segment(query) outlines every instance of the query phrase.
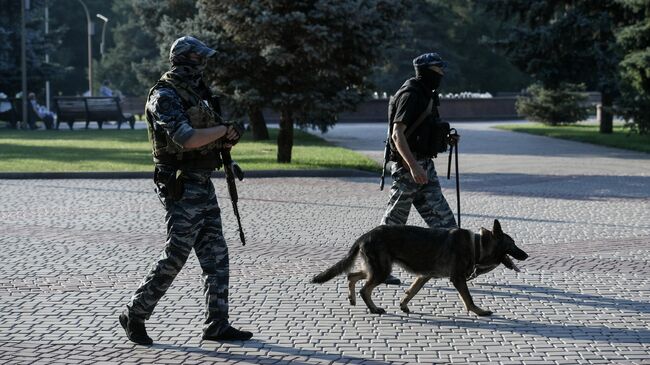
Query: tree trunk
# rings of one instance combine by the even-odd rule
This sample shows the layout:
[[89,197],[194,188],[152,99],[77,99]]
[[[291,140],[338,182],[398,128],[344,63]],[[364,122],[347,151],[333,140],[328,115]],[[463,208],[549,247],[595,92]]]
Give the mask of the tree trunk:
[[600,133],[609,134],[613,133],[613,115],[612,111],[613,103],[613,96],[610,92],[606,91],[601,91],[601,107],[600,120],[598,120]]
[[267,140],[270,138],[264,117],[261,109],[257,108],[249,110],[248,117],[249,115],[250,124],[252,132],[252,139],[256,141],[263,140]]
[[278,151],[277,158],[277,162],[282,163],[290,163],[293,143],[293,121],[291,111],[284,108],[281,112],[278,137],[277,140]]

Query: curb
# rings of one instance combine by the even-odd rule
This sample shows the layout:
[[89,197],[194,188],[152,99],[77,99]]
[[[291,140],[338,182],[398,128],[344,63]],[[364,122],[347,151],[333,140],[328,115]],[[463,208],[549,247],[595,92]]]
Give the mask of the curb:
[[[153,178],[153,171],[151,172],[24,172],[8,172],[0,173],[0,180],[35,179],[149,179]],[[293,178],[302,177],[321,177],[325,178],[348,177],[379,177],[379,173],[352,169],[324,169],[322,170],[256,170],[245,172],[245,178],[274,178],[289,177]],[[212,173],[212,177],[219,178],[225,177],[223,171],[216,171]]]

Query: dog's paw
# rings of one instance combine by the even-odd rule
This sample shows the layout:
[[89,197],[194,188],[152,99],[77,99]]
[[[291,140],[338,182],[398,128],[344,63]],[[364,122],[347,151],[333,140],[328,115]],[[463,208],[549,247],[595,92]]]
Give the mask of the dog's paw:
[[400,309],[404,312],[408,314],[409,312],[410,314],[410,310],[407,305],[400,305]]
[[378,308],[372,309],[370,309],[371,313],[376,314],[384,314],[387,312],[382,308],[376,307]]
[[348,296],[349,303],[354,306],[356,305],[356,297],[354,296]]

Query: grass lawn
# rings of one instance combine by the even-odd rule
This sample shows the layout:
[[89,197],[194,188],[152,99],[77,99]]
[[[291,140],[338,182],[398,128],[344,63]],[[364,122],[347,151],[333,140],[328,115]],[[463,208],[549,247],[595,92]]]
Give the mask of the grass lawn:
[[630,133],[628,129],[624,129],[622,125],[614,125],[614,130],[612,134],[602,134],[598,132],[598,125],[588,124],[582,124],[562,126],[549,126],[539,123],[525,123],[527,124],[507,125],[500,125],[495,128],[538,135],[577,141],[618,148],[650,153],[650,135],[643,136],[634,133]]
[[[152,171],[153,167],[146,130],[85,130],[31,131],[0,129],[0,172],[70,172],[93,171]],[[347,168],[374,171],[379,171],[380,167],[375,162],[364,156],[350,150],[333,146],[323,139],[295,129],[292,164],[280,164],[275,162],[277,151],[276,142],[277,130],[270,130],[271,140],[252,142],[248,133],[233,150],[233,158],[246,170],[283,169],[308,169]]]

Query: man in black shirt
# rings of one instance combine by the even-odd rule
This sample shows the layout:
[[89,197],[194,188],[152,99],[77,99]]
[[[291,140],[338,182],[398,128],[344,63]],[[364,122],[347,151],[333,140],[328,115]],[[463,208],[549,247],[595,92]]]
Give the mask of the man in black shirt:
[[[441,190],[434,164],[432,159],[437,154],[432,149],[432,136],[435,128],[434,124],[440,121],[438,110],[439,100],[438,91],[446,64],[437,53],[426,53],[413,60],[416,77],[407,80],[395,95],[391,110],[391,161],[395,162],[391,168],[393,182],[387,209],[382,220],[382,224],[391,225],[406,225],[411,205],[415,207],[430,228],[451,228],[457,226],[454,216]],[[391,276],[386,280],[386,284],[400,284],[399,279]],[[457,143],[457,137],[451,137],[450,144]]]

